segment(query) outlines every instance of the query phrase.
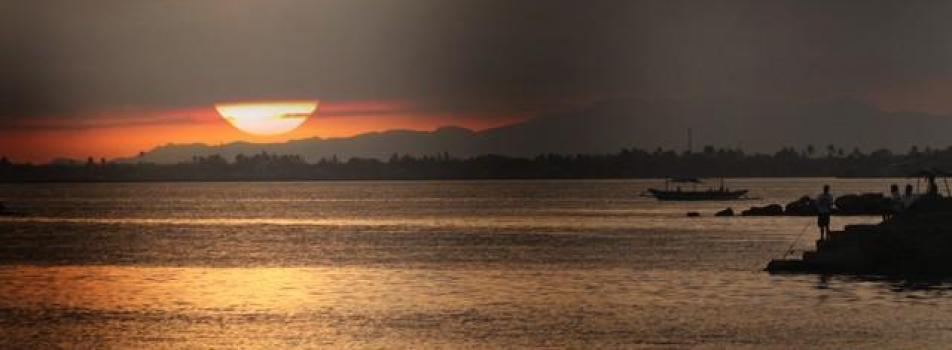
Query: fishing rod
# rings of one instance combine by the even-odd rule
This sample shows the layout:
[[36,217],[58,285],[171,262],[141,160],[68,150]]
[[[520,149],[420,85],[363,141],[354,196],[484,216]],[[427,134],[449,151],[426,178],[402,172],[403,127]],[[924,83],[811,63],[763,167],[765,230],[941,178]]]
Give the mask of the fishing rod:
[[808,220],[801,229],[795,240],[785,252],[782,256],[781,259],[786,259],[793,251],[795,247],[799,242],[806,230],[810,225],[810,223]]

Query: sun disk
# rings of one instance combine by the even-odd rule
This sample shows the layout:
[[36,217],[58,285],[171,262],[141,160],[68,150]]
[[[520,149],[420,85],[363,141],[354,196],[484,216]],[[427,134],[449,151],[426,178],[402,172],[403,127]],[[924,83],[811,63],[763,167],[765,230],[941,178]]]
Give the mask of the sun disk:
[[244,132],[256,135],[276,135],[290,132],[301,125],[314,113],[318,106],[318,101],[295,101],[293,102],[265,102],[243,103],[219,103],[214,106],[219,114],[234,127]]

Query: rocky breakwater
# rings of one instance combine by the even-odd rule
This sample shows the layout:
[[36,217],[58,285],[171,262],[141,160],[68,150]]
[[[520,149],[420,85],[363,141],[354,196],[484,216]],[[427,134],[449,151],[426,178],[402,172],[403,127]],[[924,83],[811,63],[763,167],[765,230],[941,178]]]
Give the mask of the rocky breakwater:
[[774,259],[767,265],[766,270],[775,273],[819,273],[874,274],[912,276],[947,277],[952,276],[952,198],[925,198],[916,202],[906,210],[879,224],[848,225],[841,231],[831,231],[827,239],[817,241],[815,250],[803,252],[801,259]]
[[[849,194],[838,197],[834,202],[833,215],[880,215],[890,208],[890,201],[880,193],[864,193],[862,194]],[[740,212],[740,216],[813,216],[817,214],[814,200],[808,196],[804,196],[796,200],[783,205],[774,203],[763,206],[754,206]],[[727,208],[714,215],[719,216],[733,216],[735,212],[732,208]]]

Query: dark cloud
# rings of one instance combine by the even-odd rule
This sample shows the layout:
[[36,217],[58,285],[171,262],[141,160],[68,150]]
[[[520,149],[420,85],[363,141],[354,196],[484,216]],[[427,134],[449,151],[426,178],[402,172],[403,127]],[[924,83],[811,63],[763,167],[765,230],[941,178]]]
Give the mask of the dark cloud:
[[200,120],[190,116],[173,115],[143,116],[131,114],[122,117],[104,120],[100,118],[93,119],[73,118],[50,118],[46,117],[18,118],[0,119],[0,130],[21,131],[52,131],[75,130],[98,130],[102,129],[160,125],[193,124]]
[[943,79],[952,73],[952,23],[947,18],[952,2],[810,1],[531,1],[355,0],[326,1],[248,0],[194,1],[65,1],[8,1],[0,5],[0,75],[0,117],[74,114],[111,108],[140,107],[175,108],[228,100],[282,98],[317,98],[335,100],[408,100],[426,111],[485,114],[544,109],[549,106],[607,96],[630,95],[641,97],[787,99],[868,95],[925,79]]

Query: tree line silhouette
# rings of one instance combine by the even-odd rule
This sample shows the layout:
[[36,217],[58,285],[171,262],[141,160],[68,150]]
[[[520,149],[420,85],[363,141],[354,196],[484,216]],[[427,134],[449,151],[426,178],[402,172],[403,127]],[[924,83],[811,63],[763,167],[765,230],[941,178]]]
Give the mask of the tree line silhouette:
[[308,164],[302,156],[269,154],[239,155],[232,160],[220,156],[194,157],[189,161],[176,164],[130,163],[115,163],[90,157],[86,162],[59,163],[38,165],[13,163],[4,156],[0,161],[0,181],[10,182],[85,181],[220,181],[299,180],[396,179],[526,179],[623,178],[656,178],[678,176],[717,177],[879,177],[904,176],[923,168],[949,168],[942,165],[952,165],[952,147],[941,150],[928,148],[920,150],[915,146],[902,155],[883,149],[864,154],[858,148],[848,152],[830,145],[822,152],[811,146],[800,149],[786,147],[772,154],[746,154],[738,149],[717,149],[708,145],[699,152],[681,152],[659,148],[652,151],[625,149],[613,154],[579,155],[545,154],[530,158],[491,155],[457,158],[446,153],[419,157],[395,154],[386,160],[371,158],[350,158],[342,161],[335,156]]

